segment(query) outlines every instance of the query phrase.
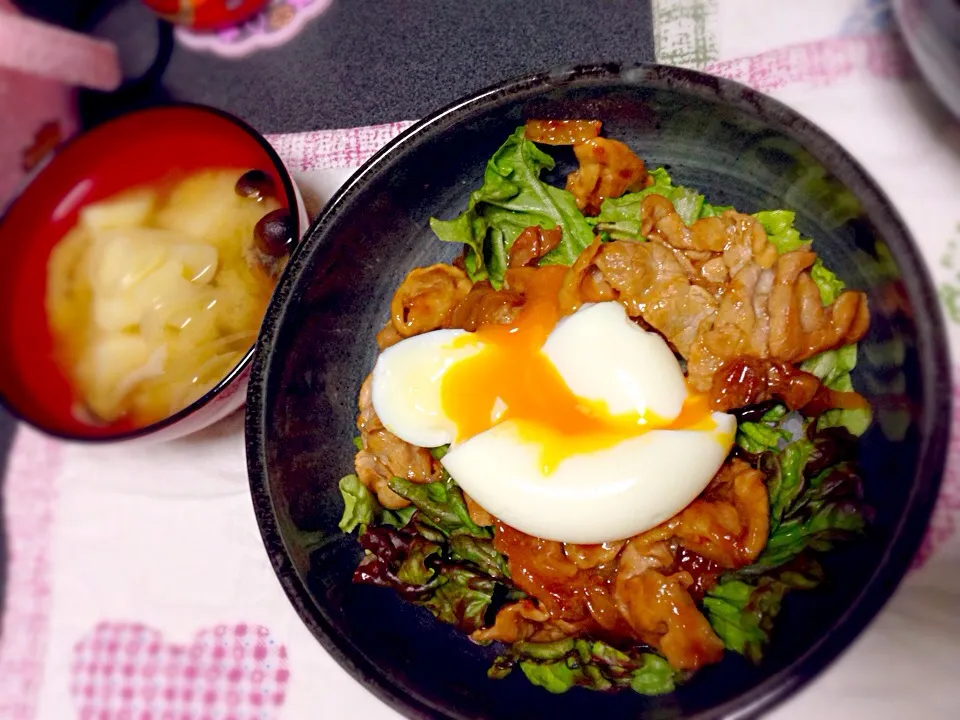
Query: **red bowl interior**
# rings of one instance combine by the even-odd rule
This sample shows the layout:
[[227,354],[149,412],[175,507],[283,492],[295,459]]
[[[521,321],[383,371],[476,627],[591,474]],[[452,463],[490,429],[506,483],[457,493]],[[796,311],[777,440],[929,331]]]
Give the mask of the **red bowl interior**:
[[75,397],[68,380],[53,360],[52,342],[45,311],[47,260],[53,247],[77,221],[80,208],[125,190],[205,168],[261,169],[271,174],[277,186],[286,188],[279,201],[289,208],[291,183],[264,140],[237,120],[201,107],[179,106],[138,111],[94,128],[65,146],[17,198],[0,224],[0,342],[5,350],[0,355],[0,396],[22,418],[48,432],[62,436],[88,439],[115,437],[137,429],[126,420],[105,426],[91,426],[73,415]]

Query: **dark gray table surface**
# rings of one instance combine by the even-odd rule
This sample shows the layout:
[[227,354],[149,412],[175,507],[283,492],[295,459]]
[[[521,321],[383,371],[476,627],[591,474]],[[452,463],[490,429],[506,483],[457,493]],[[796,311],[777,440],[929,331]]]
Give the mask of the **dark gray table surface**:
[[[634,62],[654,59],[650,0],[556,0],[528,3],[505,0],[466,2],[454,0],[333,0],[332,6],[281,48],[262,50],[242,59],[229,59],[176,46],[161,85],[171,98],[213,105],[239,115],[266,133],[355,126],[418,118],[470,92],[520,74],[569,64],[611,61]],[[135,75],[148,66],[158,44],[154,17],[136,0],[123,0],[88,24],[94,33],[117,42],[126,71]]]

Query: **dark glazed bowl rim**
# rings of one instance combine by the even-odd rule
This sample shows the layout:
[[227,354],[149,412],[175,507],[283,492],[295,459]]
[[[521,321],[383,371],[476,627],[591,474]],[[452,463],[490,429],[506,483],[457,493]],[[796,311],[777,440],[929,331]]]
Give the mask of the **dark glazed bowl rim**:
[[[100,132],[114,124],[126,121],[133,116],[183,110],[208,114],[232,124],[242,131],[258,144],[270,160],[280,176],[294,227],[295,238],[300,236],[300,214],[298,210],[298,198],[291,174],[274,148],[260,132],[238,117],[220,109],[196,103],[178,102],[157,106],[135,109],[112,118],[79,133],[57,147],[54,153],[34,172],[25,179],[0,211],[0,233],[7,214],[15,205],[32,182],[44,173],[55,171],[55,166],[58,156],[70,147],[89,140],[88,135],[95,131]],[[256,348],[255,342],[232,369],[203,395],[184,408],[158,421],[142,427],[106,435],[88,436],[55,430],[29,417],[4,395],[0,392],[0,405],[17,419],[52,437],[80,444],[104,444],[117,443],[145,437],[178,423],[210,403],[244,373],[251,364]]]
[[735,82],[686,69],[649,64],[629,65],[606,64],[563,68],[506,81],[447,106],[407,129],[368,160],[340,189],[308,230],[278,285],[262,326],[249,386],[245,428],[248,471],[255,512],[268,555],[283,588],[307,627],[343,668],[390,707],[410,717],[466,717],[432,706],[408,692],[349,646],[348,642],[321,616],[294,567],[280,532],[268,485],[264,437],[268,423],[265,390],[278,335],[289,305],[297,299],[295,289],[313,250],[336,239],[327,231],[335,219],[352,211],[352,200],[402,156],[407,146],[442,133],[462,119],[515,96],[573,84],[620,84],[682,90],[730,104],[791,136],[841,178],[862,202],[866,214],[883,226],[918,318],[917,350],[924,379],[924,414],[919,424],[930,431],[921,439],[915,479],[908,502],[871,579],[837,622],[834,631],[820,638],[805,654],[746,693],[726,703],[689,717],[704,718],[751,718],[789,697],[831,663],[875,617],[902,579],[920,543],[936,499],[945,459],[950,419],[950,375],[944,328],[938,300],[919,252],[894,207],[859,163],[816,125],[776,100]]

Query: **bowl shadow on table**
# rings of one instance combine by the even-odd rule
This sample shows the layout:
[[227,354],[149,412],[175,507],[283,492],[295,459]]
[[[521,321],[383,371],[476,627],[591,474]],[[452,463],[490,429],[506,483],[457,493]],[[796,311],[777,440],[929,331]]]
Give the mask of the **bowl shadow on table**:
[[[270,477],[253,479],[255,502],[272,505],[282,543],[266,540],[271,556],[289,555],[293,568],[282,580],[308,626],[373,689],[412,697],[424,715],[441,711],[453,717],[590,716],[717,717],[735,710],[742,714],[769,693],[786,693],[809,679],[851,639],[860,626],[848,616],[859,613],[861,625],[896,582],[909,557],[889,558],[890,541],[901,534],[905,506],[917,508],[907,534],[918,537],[926,502],[938,483],[926,466],[915,486],[911,481],[927,441],[943,443],[931,416],[946,385],[943,359],[930,340],[942,336],[934,298],[924,283],[924,273],[890,206],[866,188],[857,168],[838,161],[835,177],[825,170],[823,160],[835,152],[830,144],[818,147],[819,158],[742,106],[757,101],[760,113],[777,114],[753,96],[738,107],[711,102],[708,91],[701,91],[695,104],[681,92],[632,88],[599,92],[588,86],[529,100],[521,96],[476,116],[458,117],[457,133],[442,133],[412,140],[402,162],[384,158],[382,171],[352,190],[351,205],[364,211],[332,213],[321,228],[325,240],[297,259],[301,279],[283,316],[267,320],[276,325],[263,396],[249,399],[262,413],[263,461]],[[746,212],[779,207],[795,209],[800,233],[817,239],[824,262],[855,288],[866,290],[875,314],[853,382],[872,402],[877,419],[860,446],[868,500],[877,510],[871,531],[864,539],[825,558],[828,581],[820,590],[788,598],[763,664],[756,668],[733,654],[669,696],[649,699],[630,693],[596,695],[578,689],[557,697],[530,686],[518,671],[495,686],[484,677],[497,648],[478,649],[462,635],[389,592],[349,582],[361,552],[354,540],[336,531],[342,504],[335,481],[351,470],[357,390],[377,355],[373,337],[386,321],[391,294],[412,267],[450,260],[459,249],[439,242],[429,232],[429,216],[452,217],[464,207],[470,190],[479,186],[485,162],[514,127],[529,117],[588,117],[603,118],[607,135],[625,141],[652,166],[665,165],[676,183],[700,189],[713,204],[733,205]],[[554,183],[573,167],[571,154],[560,150]],[[874,595],[854,613],[867,587]],[[311,598],[299,594],[298,583],[305,583]]]

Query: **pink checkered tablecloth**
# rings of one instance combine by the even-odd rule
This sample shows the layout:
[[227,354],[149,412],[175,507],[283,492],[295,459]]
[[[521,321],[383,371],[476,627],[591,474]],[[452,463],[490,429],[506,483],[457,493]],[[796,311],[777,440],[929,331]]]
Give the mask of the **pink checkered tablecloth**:
[[[14,441],[3,495],[9,546],[8,593],[0,643],[0,719],[20,720],[80,718],[210,720],[321,717],[389,718],[395,714],[352,680],[313,640],[285,599],[262,548],[247,491],[241,417],[235,416],[198,435],[145,450],[66,445],[20,427]],[[943,296],[954,357],[960,342],[960,153],[960,125],[929,96],[895,35],[888,3],[877,0],[810,0],[790,5],[769,0],[653,0],[659,61],[703,69],[766,91],[813,119],[841,142],[867,167],[896,203],[920,245]],[[913,570],[883,614],[839,661],[800,694],[772,714],[778,718],[953,718],[960,699],[953,673],[960,658],[960,536],[956,534],[960,503],[960,425],[957,421],[940,503]],[[315,212],[357,166],[410,123],[397,122],[379,126],[270,137],[303,188],[311,209]]]

